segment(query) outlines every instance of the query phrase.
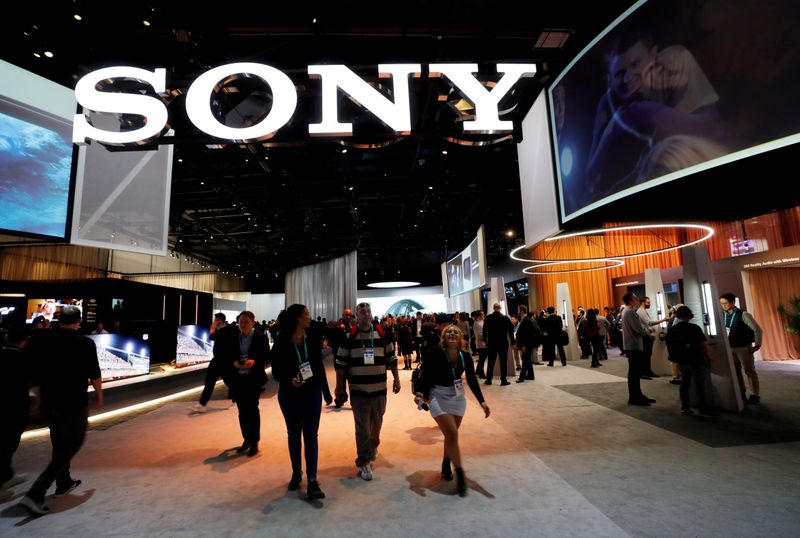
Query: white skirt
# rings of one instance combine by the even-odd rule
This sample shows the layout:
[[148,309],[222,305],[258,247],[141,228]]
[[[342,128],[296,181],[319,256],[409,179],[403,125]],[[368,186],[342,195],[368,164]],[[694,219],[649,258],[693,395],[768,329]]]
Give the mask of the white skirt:
[[443,387],[445,386],[434,385],[430,391],[430,410],[432,417],[437,417],[446,414],[458,416],[464,416],[466,409],[466,396],[457,397],[455,386]]

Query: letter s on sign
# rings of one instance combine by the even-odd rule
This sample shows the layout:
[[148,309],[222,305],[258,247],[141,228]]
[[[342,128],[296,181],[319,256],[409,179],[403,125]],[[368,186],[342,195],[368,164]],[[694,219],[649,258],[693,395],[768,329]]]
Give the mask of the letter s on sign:
[[78,103],[85,109],[97,112],[140,115],[145,117],[146,124],[138,129],[121,132],[106,131],[90,125],[84,114],[75,114],[73,125],[73,143],[84,145],[90,139],[109,144],[129,144],[146,140],[159,135],[164,129],[168,120],[168,112],[163,102],[154,97],[136,94],[117,93],[98,91],[95,86],[103,80],[123,78],[139,80],[151,85],[157,93],[165,93],[166,69],[158,68],[151,72],[140,68],[120,66],[101,69],[87,74],[76,84],[75,95]]

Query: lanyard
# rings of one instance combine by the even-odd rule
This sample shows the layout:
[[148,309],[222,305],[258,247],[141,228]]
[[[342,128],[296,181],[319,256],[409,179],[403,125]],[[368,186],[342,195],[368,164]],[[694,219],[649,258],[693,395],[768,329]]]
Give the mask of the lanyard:
[[725,314],[725,324],[727,328],[732,328],[734,319],[736,314],[736,313],[735,309],[729,318],[727,311]]
[[[374,350],[374,327],[371,326],[370,331],[370,348]],[[359,339],[361,343],[362,347],[362,350],[366,349],[365,348],[364,343],[364,339],[361,335],[361,330],[359,327]]]
[[[463,351],[459,350],[459,357],[461,361],[462,365],[462,369],[465,370],[465,366],[463,357],[462,352]],[[455,368],[455,364],[451,364],[451,369],[454,381],[456,379]],[[449,356],[448,358],[448,363],[449,361]]]
[[[293,340],[294,347],[297,355],[298,361],[301,365],[303,362],[299,351],[299,347]],[[306,359],[307,362],[308,360],[308,355],[306,341],[306,337],[304,334],[303,341],[304,356]]]

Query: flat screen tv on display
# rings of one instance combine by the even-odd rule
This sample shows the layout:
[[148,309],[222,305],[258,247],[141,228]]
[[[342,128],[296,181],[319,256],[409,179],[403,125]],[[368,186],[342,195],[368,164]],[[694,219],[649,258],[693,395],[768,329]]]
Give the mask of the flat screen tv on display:
[[[795,0],[756,2],[721,0],[696,0],[676,3],[672,0],[643,0],[632,6],[577,55],[548,89],[562,223],[621,198],[688,175],[800,141],[800,108],[795,104],[800,91],[800,34],[796,27],[800,16],[800,4]],[[764,178],[773,177],[766,170]]]
[[62,239],[67,238],[73,147],[71,139],[72,117],[76,109],[75,99],[71,90],[0,60],[0,230]]
[[481,226],[476,236],[462,252],[444,264],[445,278],[443,285],[446,295],[451,297],[473,290],[482,286],[486,283],[486,252],[483,226]]
[[88,335],[95,343],[103,381],[149,374],[150,356],[149,346],[144,342],[136,338],[117,334]]
[[76,306],[83,310],[83,302],[81,299],[63,298],[34,298],[27,301],[26,319],[26,323],[31,324],[37,317],[43,317],[49,321],[58,321],[62,308],[71,305]]
[[210,340],[208,328],[196,325],[185,325],[178,327],[177,336],[177,344],[175,360],[177,367],[181,367],[210,361],[213,357],[213,341]]

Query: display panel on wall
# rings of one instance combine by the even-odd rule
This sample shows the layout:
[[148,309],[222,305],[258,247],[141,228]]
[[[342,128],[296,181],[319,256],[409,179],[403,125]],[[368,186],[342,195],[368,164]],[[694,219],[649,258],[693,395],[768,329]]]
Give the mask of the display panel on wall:
[[42,317],[49,321],[58,321],[62,308],[71,305],[76,306],[82,309],[83,303],[82,299],[62,298],[44,298],[42,299],[35,298],[27,300],[26,323],[30,324],[37,318]]
[[66,237],[71,177],[73,145],[71,140],[72,118],[76,108],[73,92],[67,88],[0,60],[0,230],[62,239]]
[[150,363],[150,355],[149,346],[137,338],[116,334],[88,335],[95,343],[103,381],[148,374]]
[[636,3],[576,56],[548,90],[559,193],[561,218],[565,222],[623,197],[684,176],[800,141],[800,108],[794,104],[800,88],[800,70],[798,66],[800,4],[794,0],[756,2],[721,0],[696,0],[680,3],[679,10],[673,0],[644,0]]
[[372,315],[381,317],[390,314],[397,316],[415,316],[417,312],[437,313],[446,311],[446,303],[445,298],[441,295],[424,294],[420,295],[409,294],[407,295],[399,295],[379,297],[361,298],[357,298],[357,303],[370,303]]
[[486,252],[483,226],[481,226],[472,242],[459,254],[445,263],[446,280],[442,283],[446,294],[451,297],[473,290],[482,286],[486,283]]
[[209,362],[213,357],[213,342],[209,340],[208,328],[196,325],[184,325],[178,327],[176,357],[176,367],[181,367],[204,362]]

